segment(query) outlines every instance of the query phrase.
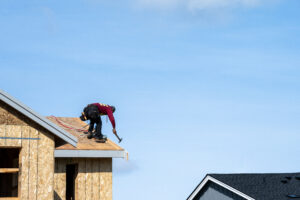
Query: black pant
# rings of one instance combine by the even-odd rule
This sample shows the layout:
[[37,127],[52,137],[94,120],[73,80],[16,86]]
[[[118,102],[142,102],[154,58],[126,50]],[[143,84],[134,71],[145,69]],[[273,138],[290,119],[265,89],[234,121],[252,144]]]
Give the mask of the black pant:
[[94,129],[95,123],[96,125],[95,131],[97,133],[94,135],[101,136],[102,136],[102,121],[100,115],[97,119],[91,120],[89,128],[89,130],[87,131],[92,132]]
[[95,131],[97,136],[102,137],[102,122],[99,111],[97,106],[92,104],[87,107],[89,109],[85,110],[87,111],[87,116],[90,121],[90,125],[88,130],[89,132],[93,132],[96,123],[96,127]]

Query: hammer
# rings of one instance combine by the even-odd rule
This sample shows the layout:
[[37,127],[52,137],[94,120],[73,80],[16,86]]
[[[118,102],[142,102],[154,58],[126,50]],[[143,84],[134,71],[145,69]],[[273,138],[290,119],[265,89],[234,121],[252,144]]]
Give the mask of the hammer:
[[118,139],[120,144],[121,140],[122,142],[122,138],[119,137],[117,133],[118,132],[113,132]]

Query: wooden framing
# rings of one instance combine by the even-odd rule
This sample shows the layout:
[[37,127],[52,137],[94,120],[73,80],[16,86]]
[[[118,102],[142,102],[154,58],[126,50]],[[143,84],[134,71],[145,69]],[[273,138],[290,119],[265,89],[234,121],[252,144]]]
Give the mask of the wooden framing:
[[0,173],[15,173],[19,172],[19,168],[0,168]]
[[[0,197],[0,200],[66,200],[66,191],[67,175],[66,166],[70,164],[76,164],[75,193],[75,200],[112,200],[112,157],[124,157],[125,150],[109,140],[105,143],[101,144],[88,140],[77,133],[63,130],[71,134],[71,136],[76,138],[76,145],[72,144],[75,140],[74,138],[69,144],[59,136],[54,134],[37,122],[0,99],[0,148],[19,148],[19,168],[0,168],[0,173],[13,173],[18,174],[18,187],[13,190],[18,193],[18,197]],[[79,156],[64,157],[59,157],[55,158],[55,150],[59,150],[74,151]],[[78,118],[64,118],[63,120],[70,120],[71,123],[78,123]],[[96,156],[92,151],[97,151]]]

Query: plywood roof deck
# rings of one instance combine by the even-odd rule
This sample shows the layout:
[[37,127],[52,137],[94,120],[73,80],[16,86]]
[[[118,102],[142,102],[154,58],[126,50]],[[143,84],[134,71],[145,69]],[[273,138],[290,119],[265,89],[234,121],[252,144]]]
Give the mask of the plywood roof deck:
[[72,130],[68,128],[64,127],[66,126],[71,127],[73,127],[77,129],[88,129],[88,124],[82,121],[78,118],[70,117],[56,117],[61,123],[65,125],[65,126],[63,126],[53,117],[47,117],[47,120],[48,119],[68,132],[74,136],[78,139],[77,147],[75,147],[70,144],[64,144],[58,147],[56,147],[56,150],[125,150],[113,142],[109,139],[104,143],[100,143],[96,142],[94,138],[92,139],[87,139],[87,135],[80,131]]

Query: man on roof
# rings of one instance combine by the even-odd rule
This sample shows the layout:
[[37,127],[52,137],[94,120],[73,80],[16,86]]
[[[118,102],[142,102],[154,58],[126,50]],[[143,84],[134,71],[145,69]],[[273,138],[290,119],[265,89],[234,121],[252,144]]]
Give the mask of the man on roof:
[[[116,136],[117,134],[115,127],[115,120],[113,114],[115,111],[115,107],[113,106],[108,105],[100,103],[92,103],[94,104],[90,104],[85,107],[80,118],[83,121],[90,120],[90,125],[88,131],[88,139],[94,138],[99,140],[106,139],[106,138],[102,133],[102,123],[101,116],[103,115],[107,115],[111,123],[113,128],[112,131]],[[96,126],[95,131],[93,134],[94,127],[96,123]]]

